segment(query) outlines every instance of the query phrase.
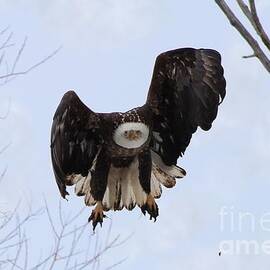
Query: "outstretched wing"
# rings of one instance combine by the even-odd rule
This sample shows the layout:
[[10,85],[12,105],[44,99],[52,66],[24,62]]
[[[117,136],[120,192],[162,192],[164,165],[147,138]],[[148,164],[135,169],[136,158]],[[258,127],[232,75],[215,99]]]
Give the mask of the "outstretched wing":
[[55,178],[61,194],[64,198],[68,193],[66,190],[66,185],[73,185],[72,176],[80,174],[82,176],[87,176],[98,150],[98,146],[100,142],[99,127],[100,120],[97,114],[92,111],[84,104],[81,101],[74,91],[68,91],[63,97],[54,115],[51,133],[51,156]]
[[209,130],[213,122],[217,115],[218,106],[224,98],[226,93],[225,89],[226,83],[223,74],[223,69],[221,65],[221,56],[217,51],[209,49],[202,49],[185,48],[169,51],[161,54],[157,57],[147,100],[147,104],[152,108],[154,121],[152,144],[152,150],[159,154],[165,164],[168,165],[176,164],[177,158],[184,153],[188,145],[193,134],[199,125],[204,130]]

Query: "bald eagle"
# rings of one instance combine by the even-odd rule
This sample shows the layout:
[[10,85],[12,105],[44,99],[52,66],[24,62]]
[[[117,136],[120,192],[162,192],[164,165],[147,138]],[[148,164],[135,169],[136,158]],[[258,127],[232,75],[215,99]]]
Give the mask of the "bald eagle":
[[162,192],[162,185],[168,188],[175,186],[177,178],[185,177],[186,171],[177,165],[177,159],[183,155],[190,142],[193,133],[200,127],[206,131],[210,129],[217,115],[218,107],[225,97],[225,81],[221,64],[221,56],[217,51],[209,49],[182,48],[161,53],[156,59],[151,83],[146,102],[143,106],[132,109],[126,112],[100,113],[93,112],[81,101],[74,91],[68,91],[63,97],[54,115],[51,133],[51,157],[55,178],[62,197],[69,194],[66,190],[66,186],[75,185],[75,193],[79,196],[84,196],[86,206],[95,206],[89,218],[92,223],[94,229],[99,222],[102,226],[104,211],[125,209],[132,210],[137,204],[144,214],[148,213],[155,221],[159,213],[155,199],[160,197]]

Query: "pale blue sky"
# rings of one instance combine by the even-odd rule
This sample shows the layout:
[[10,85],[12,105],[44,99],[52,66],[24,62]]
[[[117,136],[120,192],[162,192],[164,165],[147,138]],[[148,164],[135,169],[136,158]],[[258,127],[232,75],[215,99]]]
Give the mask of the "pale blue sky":
[[[189,46],[214,48],[222,54],[227,84],[227,95],[211,131],[207,133],[200,131],[195,135],[184,157],[178,163],[187,170],[187,176],[171,190],[165,190],[159,200],[160,216],[155,224],[140,215],[140,211],[107,213],[113,220],[113,233],[125,236],[134,233],[131,239],[104,258],[104,268],[117,258],[129,257],[118,269],[134,269],[150,267],[160,270],[167,268],[173,269],[255,269],[269,269],[270,263],[266,255],[218,256],[219,242],[228,239],[252,239],[261,241],[270,239],[270,234],[258,228],[255,232],[230,233],[220,231],[219,211],[222,206],[234,206],[235,211],[249,211],[257,217],[270,210],[269,192],[270,188],[269,174],[270,148],[270,110],[269,75],[256,59],[243,60],[240,56],[250,54],[251,50],[229,24],[213,1],[153,1],[96,0],[64,1],[2,0],[0,4],[0,28],[10,25],[18,45],[27,34],[28,44],[19,66],[22,70],[62,45],[62,50],[50,61],[25,76],[20,77],[0,89],[0,113],[4,112],[10,97],[12,106],[7,120],[1,122],[1,144],[12,142],[11,146],[1,157],[0,169],[8,165],[7,175],[1,184],[0,197],[1,207],[12,208],[21,197],[33,201],[35,205],[42,205],[43,193],[52,207],[58,203],[59,195],[51,169],[49,150],[49,136],[53,114],[64,92],[73,88],[91,109],[98,111],[124,111],[144,103],[150,81],[155,58],[159,53],[170,49]],[[265,27],[270,31],[269,13],[270,9],[269,1],[258,1],[259,12],[264,18]],[[46,231],[46,224],[37,221],[31,233],[37,250],[45,238],[38,233],[41,225]],[[83,204],[83,200],[74,196],[71,191],[69,202],[64,204],[66,211],[77,211]],[[86,220],[89,213],[84,213],[82,219]],[[10,58],[15,57],[11,50]]]

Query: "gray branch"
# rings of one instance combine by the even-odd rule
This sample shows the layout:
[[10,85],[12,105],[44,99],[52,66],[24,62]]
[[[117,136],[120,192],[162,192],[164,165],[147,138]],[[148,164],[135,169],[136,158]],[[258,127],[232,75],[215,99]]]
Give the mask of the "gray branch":
[[[61,204],[59,202],[58,213],[50,213],[55,210],[54,206],[51,211],[45,199],[44,201],[45,207],[45,211],[40,210],[33,212],[31,208],[31,204],[28,212],[22,220],[19,214],[19,206],[14,209],[11,213],[0,213],[0,269],[21,270],[35,270],[48,269],[46,270],[63,269],[72,270],[95,269],[95,264],[99,263],[103,255],[110,250],[124,244],[128,239],[121,239],[119,234],[114,237],[110,238],[111,228],[107,233],[106,241],[102,243],[97,234],[95,238],[96,242],[95,246],[88,250],[83,247],[86,240],[89,246],[94,235],[89,234],[89,223],[84,223],[81,225],[77,226],[77,220],[86,208],[81,209],[78,213],[70,217],[66,217],[63,212]],[[30,239],[26,236],[28,222],[34,222],[45,213],[52,231],[48,236],[48,241],[52,238],[56,241],[52,241],[52,249],[47,251],[45,256],[41,256],[36,264],[30,254],[37,248],[28,244]],[[126,258],[117,261],[107,269],[113,269],[126,260]]]
[[[257,41],[249,32],[236,16],[224,0],[215,0],[216,3],[220,8],[226,16],[233,27],[235,27],[237,30],[241,35],[248,43],[250,45],[254,52],[252,56],[256,56],[260,61],[268,72],[270,73],[270,61],[262,49]],[[264,33],[258,35],[262,38],[263,34],[264,35],[268,38],[259,21],[256,10],[254,1],[250,0],[250,3],[253,2],[253,9],[252,7],[253,12],[251,12],[244,2],[241,0],[237,0],[238,3],[243,12],[250,21],[252,21],[252,24],[256,31],[258,33],[256,29],[261,29],[259,33]],[[259,23],[260,26],[258,26],[258,21]],[[256,28],[255,27],[256,24]]]
[[[22,70],[18,71],[17,67],[22,57],[22,55],[26,47],[27,40],[27,36],[24,40],[22,44],[18,50],[14,60],[11,64],[9,60],[8,62],[7,52],[9,52],[10,47],[12,47],[16,45],[15,43],[12,43],[13,36],[13,32],[9,32],[9,28],[8,27],[1,31],[0,32],[0,38],[4,40],[2,42],[0,39],[0,86],[1,86],[9,82],[17,77],[17,76],[24,75],[39,67],[39,66],[43,64],[47,61],[55,56],[61,48],[61,46],[57,49],[42,59],[38,62],[29,67]],[[6,70],[2,75],[2,71],[6,66]]]
[[254,0],[249,0],[250,5],[251,13],[254,23],[254,28],[259,36],[260,36],[263,42],[268,49],[269,51],[270,49],[270,40],[261,23],[258,16]]

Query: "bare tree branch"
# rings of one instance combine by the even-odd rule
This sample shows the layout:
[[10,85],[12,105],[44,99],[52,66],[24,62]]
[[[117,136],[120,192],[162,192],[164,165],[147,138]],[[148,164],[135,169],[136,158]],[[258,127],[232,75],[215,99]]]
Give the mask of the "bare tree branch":
[[0,49],[1,53],[0,60],[0,68],[2,67],[3,68],[5,63],[5,66],[6,70],[3,75],[0,72],[0,82],[2,81],[1,85],[3,85],[9,82],[18,76],[23,75],[24,75],[35,69],[53,57],[58,53],[61,48],[61,47],[58,48],[54,51],[45,57],[41,60],[27,68],[21,71],[17,71],[17,67],[27,43],[27,38],[26,36],[16,55],[15,59],[12,64],[9,64],[9,61],[7,61],[6,51],[11,47],[13,47],[16,45],[13,41],[12,43],[13,36],[13,32],[9,32],[9,26],[1,31],[0,32],[0,38],[4,41],[0,42]]
[[[79,269],[99,269],[101,258],[105,252],[125,242],[120,240],[120,235],[118,235],[111,240],[111,226],[109,230],[106,241],[102,243],[97,235],[93,235],[87,231],[89,224],[85,223],[77,225],[78,218],[86,208],[81,210],[73,216],[65,215],[62,208],[62,204],[60,202],[58,208],[50,208],[46,200],[44,198],[44,209],[33,212],[30,202],[28,211],[23,210],[24,215],[20,215],[20,203],[15,207],[13,211],[0,212],[0,270],[4,269],[15,270],[36,270]],[[14,60],[8,61],[7,56],[11,49],[9,49],[17,44],[12,42],[13,38],[13,34],[8,27],[0,31],[0,86],[16,78],[17,76],[26,74],[38,67],[53,57],[61,48],[60,47],[37,63],[27,68],[22,71],[18,71],[18,66],[27,45],[27,37],[25,38],[20,47],[16,50]],[[33,234],[27,234],[27,229],[29,224],[43,217],[45,212],[48,225],[48,234],[45,226],[42,230],[50,239],[48,251],[41,251],[38,261],[32,257],[37,248],[30,245],[33,238]],[[6,112],[0,116],[0,120],[6,119],[10,110],[10,101]],[[7,168],[0,174],[0,182],[4,178]],[[120,264],[124,260],[120,260],[111,266],[109,269],[113,268]],[[0,155],[8,148],[9,144],[0,149]],[[95,242],[91,239],[96,239],[96,245],[90,248],[90,244]]]
[[0,50],[13,46],[15,45],[13,44],[8,44],[8,42],[12,39],[13,35],[13,32],[11,32],[6,39],[2,44],[0,47]]
[[0,60],[0,67],[2,65],[5,55],[4,51],[1,55]]
[[250,22],[258,35],[261,39],[267,48],[270,50],[270,41],[267,34],[264,29],[257,14],[257,12],[255,2],[254,0],[249,0],[249,3],[250,7],[248,7],[243,0],[237,0],[238,4],[243,12]]
[[[0,269],[6,269],[14,270],[18,269],[29,270],[39,270],[44,269],[48,270],[65,269],[75,270],[76,269],[99,269],[101,262],[101,257],[109,250],[117,247],[123,244],[126,240],[120,241],[120,234],[110,240],[111,228],[109,229],[105,238],[104,244],[101,243],[98,234],[89,234],[86,229],[90,227],[88,223],[78,226],[72,225],[77,221],[78,213],[82,214],[82,209],[73,216],[68,218],[64,217],[61,203],[57,209],[62,213],[56,213],[59,220],[55,219],[55,212],[53,215],[45,199],[45,213],[52,231],[52,235],[55,240],[51,249],[44,258],[42,255],[37,263],[33,264],[31,253],[29,249],[27,236],[24,229],[27,224],[34,216],[40,218],[44,211],[33,212],[30,206],[28,214],[21,220],[18,215],[18,207],[4,219],[0,219],[0,225],[7,222],[10,224],[1,226],[7,230],[4,237],[0,237]],[[89,253],[88,247],[82,248],[82,242],[91,243],[92,237],[95,237],[95,244]],[[113,269],[127,259],[121,259],[106,269]],[[0,226],[0,236],[4,231]]]
[[105,269],[106,270],[110,270],[121,264],[127,260],[127,258],[125,258],[113,264]]
[[[216,3],[220,8],[226,16],[233,27],[235,27],[240,34],[246,40],[253,50],[255,55],[260,61],[268,72],[270,73],[270,61],[262,49],[257,41],[249,32],[236,16],[224,0],[215,0]],[[251,18],[250,12],[248,8],[245,3],[241,0],[237,0],[237,1],[243,12],[251,22],[252,19],[252,25],[256,25],[255,31],[257,29],[263,30],[261,23],[258,27],[258,23],[259,21],[257,15],[256,9],[255,7],[255,3],[253,3],[253,14]],[[261,36],[262,38],[262,34],[258,34]],[[249,2],[253,2],[255,1],[251,1]],[[265,33],[264,31],[262,32]]]
[[254,28],[256,28],[256,26],[253,19],[250,11],[248,6],[247,6],[243,0],[237,0],[237,2],[239,6],[244,14],[248,19]]
[[22,44],[20,49],[19,49],[14,62],[12,66],[11,73],[11,74],[15,72],[16,67],[18,63],[25,48],[27,40],[27,38],[26,36]]
[[10,141],[9,143],[0,149],[0,154],[2,154],[4,152],[10,147],[11,143]]
[[5,167],[5,168],[1,174],[0,177],[0,183],[1,183],[7,171],[7,167]]
[[11,26],[7,26],[7,27],[0,31],[0,36],[4,34],[10,27]]
[[251,13],[254,23],[254,27],[257,33],[261,38],[266,47],[270,50],[270,40],[261,23],[258,16],[256,8],[255,1],[253,0],[249,0],[250,7],[251,11]]
[[21,75],[25,75],[31,71],[35,69],[46,62],[47,61],[52,58],[59,52],[62,47],[59,47],[49,55],[47,56],[43,59],[37,63],[33,65],[24,71],[16,72],[15,71],[7,73],[8,74],[2,75],[1,74],[0,79],[9,78],[9,77],[13,77]]

